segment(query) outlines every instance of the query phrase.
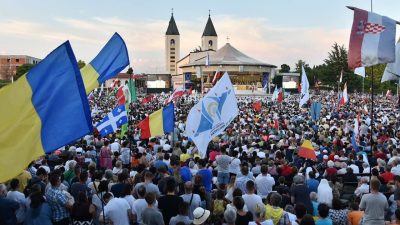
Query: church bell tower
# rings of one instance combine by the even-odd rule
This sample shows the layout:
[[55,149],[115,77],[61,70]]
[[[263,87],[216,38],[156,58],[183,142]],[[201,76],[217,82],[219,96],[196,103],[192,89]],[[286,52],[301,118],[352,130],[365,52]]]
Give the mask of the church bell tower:
[[166,32],[165,39],[165,54],[166,72],[170,73],[172,75],[176,75],[177,73],[176,63],[180,58],[180,35],[176,24],[174,19],[173,12],[172,12],[168,27]]
[[202,38],[202,49],[203,51],[208,50],[212,50],[216,51],[218,49],[218,45],[217,40],[218,42],[218,37],[216,32],[212,21],[209,12],[208,22],[207,20],[206,26],[203,32]]

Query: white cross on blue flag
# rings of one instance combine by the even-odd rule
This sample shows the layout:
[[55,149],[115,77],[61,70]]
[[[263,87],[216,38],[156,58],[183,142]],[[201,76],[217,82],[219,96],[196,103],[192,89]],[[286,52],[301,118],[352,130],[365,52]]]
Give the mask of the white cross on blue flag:
[[127,113],[124,105],[121,105],[116,108],[111,111],[113,112],[108,113],[107,116],[102,119],[96,126],[97,130],[98,130],[102,137],[104,137],[114,132],[116,132],[117,128],[122,126],[124,124],[128,123]]

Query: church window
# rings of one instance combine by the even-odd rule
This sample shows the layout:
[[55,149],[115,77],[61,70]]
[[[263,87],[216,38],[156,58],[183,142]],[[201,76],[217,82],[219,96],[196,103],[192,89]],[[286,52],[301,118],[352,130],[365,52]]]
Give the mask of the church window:
[[175,45],[175,41],[176,40],[172,39],[171,38],[170,43],[173,47]]
[[208,46],[211,47],[213,46],[213,41],[211,40],[208,41]]

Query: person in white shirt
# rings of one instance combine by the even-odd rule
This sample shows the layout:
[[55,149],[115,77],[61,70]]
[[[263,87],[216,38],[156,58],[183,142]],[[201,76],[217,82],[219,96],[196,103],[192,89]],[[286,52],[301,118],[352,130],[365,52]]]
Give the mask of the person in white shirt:
[[353,163],[352,164],[348,166],[351,168],[352,168],[354,174],[359,174],[359,167]]
[[121,151],[121,155],[119,157],[122,162],[122,164],[125,166],[123,167],[128,167],[130,163],[130,148],[126,146],[128,146],[128,141],[124,141],[122,144]]
[[232,175],[236,175],[240,173],[240,168],[241,160],[237,157],[238,155],[238,151],[233,150],[233,152],[231,149],[232,160],[230,161],[229,168],[229,173]]
[[196,208],[201,206],[201,199],[199,195],[192,192],[193,186],[192,182],[190,181],[189,181],[184,184],[184,186],[185,194],[184,194],[180,196],[183,200],[189,204],[189,211],[188,215],[191,220],[193,220],[194,216],[193,217],[193,212]]
[[337,172],[337,174],[343,175],[344,174],[346,174],[347,170],[346,171],[347,167],[347,164],[344,162],[342,162],[341,165],[341,170],[340,168]]
[[360,180],[359,184],[354,193],[357,197],[359,197],[363,195],[364,194],[369,193],[369,191],[368,178],[364,177],[363,176]]
[[17,221],[18,223],[22,223],[24,222],[27,211],[27,201],[24,194],[18,191],[17,190],[20,184],[18,179],[12,179],[10,183],[11,190],[7,193],[7,197],[6,198],[14,201],[18,203],[19,205],[19,209],[16,210],[16,215]]
[[103,211],[101,214],[99,218],[100,223],[101,222],[105,222],[104,220],[104,216],[105,216],[106,220],[108,220],[112,222],[112,224],[117,225],[130,225],[131,212],[131,210],[129,204],[125,199],[121,198],[113,198],[112,194],[111,193],[108,193],[104,194],[103,199],[104,200],[106,204],[104,207],[104,215],[103,217]]
[[255,184],[253,181],[249,180],[248,182],[247,180],[246,186],[247,194],[245,194],[241,197],[244,199],[245,204],[250,212],[253,214],[253,219],[256,219],[256,207],[254,207],[258,204],[263,204],[262,198],[259,196],[255,194]]
[[113,153],[118,152],[120,152],[121,148],[121,146],[118,139],[114,139],[116,140],[114,142],[110,144],[110,148]]
[[249,171],[247,166],[245,165],[244,164],[241,168],[241,176],[237,176],[236,179],[234,187],[237,188],[239,188],[242,192],[243,193],[247,193],[246,185],[247,181],[251,180],[249,176]]
[[393,164],[393,166],[391,170],[391,174],[392,173],[395,175],[400,175],[400,161],[399,159],[395,159],[392,164]]
[[[132,214],[133,222],[137,222],[139,224],[143,224],[142,215],[143,210],[147,207],[148,204],[144,198],[146,194],[146,189],[143,184],[142,187],[141,185],[137,190],[137,194],[139,198],[140,199],[135,200],[132,207]],[[155,207],[158,207],[158,203],[156,200]]]
[[261,168],[261,174],[258,175],[255,180],[256,187],[257,191],[257,195],[261,197],[262,199],[266,199],[269,193],[272,192],[273,186],[275,185],[275,181],[273,177],[271,177],[268,173],[268,166],[266,165],[262,165]]

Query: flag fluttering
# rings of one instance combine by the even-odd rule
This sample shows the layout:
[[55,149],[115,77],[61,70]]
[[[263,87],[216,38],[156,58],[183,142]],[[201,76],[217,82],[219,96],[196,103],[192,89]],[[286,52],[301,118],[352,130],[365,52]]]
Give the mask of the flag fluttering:
[[319,102],[313,102],[311,106],[311,115],[312,119],[316,121],[317,120],[320,118],[321,107],[321,103]]
[[277,99],[278,95],[279,91],[278,92],[278,87],[276,86],[272,95],[271,101],[272,100],[274,103]]
[[278,103],[282,103],[284,99],[284,92],[283,88],[279,88],[277,97],[277,101]]
[[164,135],[164,134],[173,132],[174,128],[175,115],[174,112],[174,104],[169,104],[169,105],[158,110],[154,112],[147,117],[139,123],[139,127],[141,130],[141,139],[147,139],[151,137],[154,137]]
[[228,73],[225,73],[222,77],[216,84],[190,111],[187,118],[185,134],[193,140],[197,147],[202,158],[206,155],[207,147],[212,138],[218,135],[225,130],[225,129],[238,114],[239,112],[233,86],[230,80]]
[[339,107],[343,106],[348,102],[347,87],[347,83],[345,83],[343,90],[342,96],[341,96],[339,104]]
[[212,83],[214,85],[215,85],[217,81],[221,78],[222,74],[223,73],[217,70],[213,78]]
[[172,94],[171,94],[169,98],[165,100],[164,105],[166,105],[172,102],[173,101],[174,101],[178,98],[182,96],[186,93],[185,89],[183,87],[180,87],[176,88]]
[[258,112],[261,111],[261,102],[259,101],[255,102],[253,104],[253,109]]
[[309,84],[307,76],[305,71],[304,66],[302,66],[302,70],[301,87],[301,91],[300,96],[299,107],[301,107],[310,99],[309,92]]
[[339,83],[342,83],[343,75],[343,70],[342,68],[340,76]]
[[124,41],[118,33],[115,33],[112,37],[93,60],[88,64],[84,66],[81,70],[83,80],[87,94],[89,93],[101,84],[115,76],[120,72],[127,66],[129,65],[129,60],[127,48]]
[[108,135],[117,131],[117,128],[121,127],[123,125],[128,123],[128,119],[126,110],[124,104],[122,104],[117,107],[107,114],[107,116],[105,117],[99,122],[96,125],[97,130],[98,130],[102,137],[104,137]]
[[130,100],[129,103],[132,103],[137,101],[136,86],[136,82],[134,78],[133,80],[131,76],[130,79],[128,81],[128,88],[130,96]]
[[365,67],[357,67],[356,69],[355,67],[354,73],[357,75],[361,76],[365,78]]
[[382,77],[381,82],[383,82],[391,80],[400,80],[400,46],[399,41],[396,45],[396,57],[397,55],[395,62],[387,64],[383,74]]
[[49,54],[26,74],[12,84],[0,89],[0,104],[8,109],[0,110],[0,155],[0,182],[4,182],[20,174],[28,165],[33,160],[40,156],[53,151],[82,137],[93,130],[89,106],[85,89],[75,56],[68,40]]
[[308,159],[315,160],[316,160],[316,155],[314,149],[310,140],[304,140],[302,145],[300,147],[298,152],[298,156],[301,157]]
[[118,101],[118,105],[123,105],[127,102],[126,101],[124,90],[124,86],[120,86],[117,90],[116,95]]
[[395,61],[395,45],[396,23],[393,19],[360,9],[354,7],[354,18],[351,32],[348,57],[348,66],[352,69],[363,66],[371,66],[382,63],[391,63]]
[[142,100],[142,104],[145,104],[152,101],[153,97],[152,95],[147,95],[149,96],[145,96]]
[[360,113],[359,111],[357,118],[355,120],[354,124],[354,128],[352,138],[351,142],[352,141],[353,148],[357,151],[359,150],[358,144],[359,136],[359,129],[360,117]]

